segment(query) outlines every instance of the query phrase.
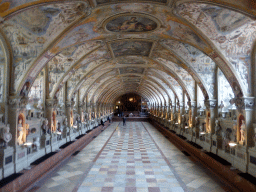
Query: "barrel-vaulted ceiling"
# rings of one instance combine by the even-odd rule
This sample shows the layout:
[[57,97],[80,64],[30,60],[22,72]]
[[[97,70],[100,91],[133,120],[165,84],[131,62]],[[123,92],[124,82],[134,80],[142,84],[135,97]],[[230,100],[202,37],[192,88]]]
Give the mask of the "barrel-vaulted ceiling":
[[10,68],[10,81],[9,91],[10,95],[20,95],[29,94],[32,98],[31,90],[36,90],[42,83],[47,98],[74,99],[81,101],[110,103],[125,93],[135,92],[146,98],[151,102],[164,103],[182,99],[182,92],[186,94],[187,99],[193,101],[196,95],[194,89],[198,86],[206,99],[214,97],[214,83],[216,66],[224,77],[234,96],[251,96],[254,92],[250,69],[254,69],[254,46],[256,35],[256,4],[249,0],[135,0],[131,1],[121,0],[0,0],[1,32],[1,62],[5,62]]

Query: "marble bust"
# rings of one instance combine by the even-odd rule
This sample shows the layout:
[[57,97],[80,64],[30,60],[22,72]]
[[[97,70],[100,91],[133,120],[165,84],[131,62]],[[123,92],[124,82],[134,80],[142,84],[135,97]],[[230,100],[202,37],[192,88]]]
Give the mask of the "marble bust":
[[10,131],[9,125],[8,125],[5,127],[1,128],[1,133],[0,131],[1,135],[0,133],[0,139],[3,140],[4,144],[4,147],[7,147],[9,142],[10,142],[12,138],[12,134],[8,131]]

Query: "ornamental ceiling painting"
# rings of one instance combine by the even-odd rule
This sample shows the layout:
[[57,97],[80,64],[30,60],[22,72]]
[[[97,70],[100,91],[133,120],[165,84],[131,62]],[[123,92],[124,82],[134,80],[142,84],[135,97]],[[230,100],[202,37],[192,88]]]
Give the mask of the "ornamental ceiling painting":
[[[196,99],[195,93],[198,88],[205,99],[215,99],[214,86],[215,88],[217,74],[225,88],[220,92],[220,100],[224,100],[224,96],[234,97],[251,96],[255,91],[252,75],[255,63],[256,17],[255,4],[248,0],[205,0],[201,1],[195,0],[137,0],[130,1],[121,0],[1,0],[0,4],[1,45],[0,56],[0,102],[4,103],[6,99],[3,93],[8,92],[12,96],[27,95],[32,98],[43,99],[35,93],[45,92],[47,98],[57,98],[62,101],[66,99],[77,99],[81,102],[112,102],[122,94],[135,92],[152,102],[156,97],[159,101],[167,103],[176,100],[182,100],[182,94],[185,93],[188,101],[192,101]],[[6,75],[9,81],[4,81]]]

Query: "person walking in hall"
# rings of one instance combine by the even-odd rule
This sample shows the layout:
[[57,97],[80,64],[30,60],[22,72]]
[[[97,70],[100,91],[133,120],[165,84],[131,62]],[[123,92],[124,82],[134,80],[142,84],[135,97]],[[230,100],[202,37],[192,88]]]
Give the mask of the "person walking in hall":
[[126,117],[124,115],[123,120],[123,126],[126,125]]

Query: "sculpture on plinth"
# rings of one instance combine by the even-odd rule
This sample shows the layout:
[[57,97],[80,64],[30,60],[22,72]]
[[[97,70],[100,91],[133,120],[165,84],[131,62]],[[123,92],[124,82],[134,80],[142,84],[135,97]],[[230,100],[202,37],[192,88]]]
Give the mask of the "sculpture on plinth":
[[7,147],[9,142],[10,142],[12,138],[12,134],[8,131],[10,131],[9,125],[7,125],[7,126],[0,129],[0,141],[1,145],[0,146],[4,147],[5,148]]
[[47,119],[43,120],[43,122],[41,128],[43,132],[43,134],[47,135],[45,134],[51,134],[51,131],[48,126],[48,120]]

